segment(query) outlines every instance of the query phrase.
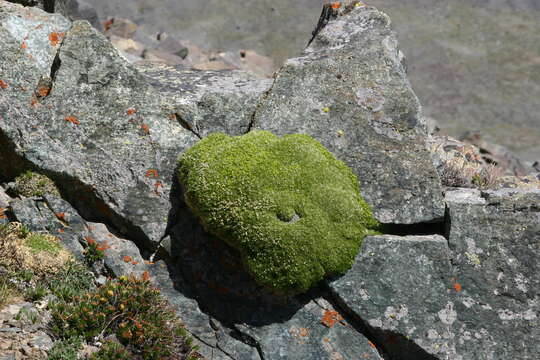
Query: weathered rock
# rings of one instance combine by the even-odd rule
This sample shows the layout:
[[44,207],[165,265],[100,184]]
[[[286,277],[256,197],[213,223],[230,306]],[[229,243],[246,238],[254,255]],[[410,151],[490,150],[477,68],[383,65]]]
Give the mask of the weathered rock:
[[105,29],[105,35],[114,35],[123,38],[127,39],[131,39],[137,30],[137,25],[129,19],[117,18],[112,18],[107,21],[107,25]]
[[455,313],[451,299],[452,289],[450,255],[446,239],[441,236],[409,236],[403,237],[386,235],[382,236],[367,237],[352,269],[344,276],[328,284],[337,300],[356,317],[362,320],[369,332],[391,357],[397,359],[457,359],[454,335]]
[[400,60],[396,39],[390,28],[390,19],[384,14],[371,7],[360,6],[355,8],[352,12],[329,22],[299,58],[289,59],[278,72],[274,83],[268,94],[256,112],[254,126],[280,135],[291,133],[307,133],[323,144],[358,175],[363,196],[372,207],[377,219],[385,223],[414,223],[441,220],[444,210],[439,180],[425,145],[426,132],[418,100],[411,88]]
[[48,11],[58,13],[71,20],[87,20],[95,29],[101,30],[102,26],[99,16],[96,10],[88,1],[82,0],[45,0],[46,3],[53,4],[54,9]]
[[455,294],[456,330],[456,346],[465,359],[537,359],[540,352],[540,325],[539,321],[540,303],[540,222],[540,190],[510,189],[481,192],[470,188],[446,192],[449,220],[449,244],[452,252],[453,278],[459,291]]
[[275,66],[271,58],[263,56],[252,50],[242,50],[238,51],[230,51],[218,54],[219,58],[229,64],[235,66],[235,68],[250,72],[259,77],[266,78],[271,77],[274,71]]
[[252,116],[263,95],[271,85],[271,80],[257,79],[248,73],[240,71],[222,71],[218,72],[208,71],[187,70],[183,68],[157,64],[141,64],[137,67],[149,80],[151,84],[159,94],[164,111],[176,117],[187,127],[199,136],[204,137],[213,132],[221,132],[231,135],[241,135],[249,130]]
[[[134,67],[125,61],[105,38],[84,21],[76,21],[70,29],[69,22],[60,16],[43,13],[34,8],[25,8],[2,1],[0,5],[0,35],[4,40],[0,46],[0,77],[7,85],[0,99],[0,169],[3,177],[11,177],[28,165],[41,170],[54,180],[68,200],[77,207],[86,218],[106,220],[114,224],[121,232],[130,234],[136,240],[150,248],[155,246],[163,235],[167,224],[170,206],[168,195],[178,155],[197,140],[196,136],[182,127],[176,120],[166,117],[161,110],[158,95]],[[31,33],[23,53],[21,47],[29,27],[39,29]],[[51,81],[48,88],[39,85],[46,77]]]

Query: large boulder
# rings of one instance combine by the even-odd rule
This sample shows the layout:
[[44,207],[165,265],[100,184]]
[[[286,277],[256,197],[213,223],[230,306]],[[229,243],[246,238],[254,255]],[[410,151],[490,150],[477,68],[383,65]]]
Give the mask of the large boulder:
[[440,220],[445,213],[439,181],[425,144],[426,127],[422,119],[420,105],[407,80],[394,34],[391,30],[389,17],[373,8],[361,5],[346,14],[330,20],[300,57],[289,59],[277,73],[275,82],[256,112],[254,118],[254,128],[264,129],[280,135],[292,133],[304,133],[312,136],[353,169],[360,181],[363,196],[372,207],[375,215],[380,222],[407,224]]
[[141,74],[121,56],[104,37],[84,21],[77,21],[72,24],[60,15],[45,13],[38,9],[2,2],[0,6],[0,77],[3,85],[0,89],[0,172],[3,178],[11,178],[26,167],[36,168],[53,179],[64,197],[77,207],[87,218],[111,221],[122,233],[131,234],[134,239],[148,247],[154,247],[163,235],[167,224],[170,207],[168,196],[178,155],[197,141],[196,136],[162,111],[158,95]]

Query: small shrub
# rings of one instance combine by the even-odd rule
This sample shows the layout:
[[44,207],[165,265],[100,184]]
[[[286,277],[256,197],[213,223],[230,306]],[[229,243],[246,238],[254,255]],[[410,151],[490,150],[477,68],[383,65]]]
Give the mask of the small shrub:
[[0,279],[0,310],[4,306],[10,303],[10,301],[18,295],[18,291],[16,289],[9,281],[10,280],[4,277],[3,277],[1,278]]
[[53,295],[54,294],[60,301],[69,302],[73,301],[75,297],[80,296],[85,293],[94,288],[94,283],[93,276],[85,266],[73,261],[68,263],[56,274],[47,280],[47,285]]
[[15,178],[15,182],[14,191],[19,195],[27,197],[42,196],[48,193],[59,197],[60,195],[58,189],[52,180],[44,175],[31,171],[27,171]]
[[82,345],[81,339],[77,337],[72,337],[64,340],[60,340],[55,342],[52,349],[49,351],[48,355],[47,360],[77,360],[77,354]]
[[123,345],[113,341],[106,341],[100,349],[100,350],[94,353],[90,356],[89,360],[128,360],[132,359],[132,356],[126,349]]
[[88,245],[84,251],[84,254],[86,261],[88,265],[91,265],[98,261],[103,260],[104,256],[105,247],[101,246],[99,243],[94,240],[88,237],[87,241],[87,245]]
[[46,296],[48,292],[46,287],[41,284],[37,284],[33,287],[29,287],[29,288],[25,290],[24,295],[25,300],[35,302],[33,301],[38,301],[42,299]]
[[153,288],[148,281],[131,277],[122,277],[117,281],[109,281],[102,286],[79,297],[75,297],[72,302],[61,301],[51,304],[51,330],[62,338],[80,336],[87,340],[100,339],[113,334],[131,351],[135,353],[140,353],[143,359],[168,359],[175,354],[189,354],[191,350],[186,342],[188,338],[187,333],[173,311],[160,296],[159,291]]

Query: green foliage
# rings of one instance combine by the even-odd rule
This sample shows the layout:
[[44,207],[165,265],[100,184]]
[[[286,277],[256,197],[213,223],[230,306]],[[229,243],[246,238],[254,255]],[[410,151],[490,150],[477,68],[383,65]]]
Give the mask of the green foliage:
[[75,297],[72,302],[59,301],[50,305],[52,318],[51,325],[52,331],[62,338],[80,336],[90,341],[96,337],[101,338],[114,334],[123,344],[141,354],[144,359],[169,359],[173,354],[182,353],[189,353],[190,349],[186,344],[188,337],[187,333],[173,311],[161,297],[158,290],[154,289],[148,281],[134,278],[121,277],[118,281],[109,281],[102,286],[79,297]]
[[47,294],[47,288],[41,284],[37,284],[33,287],[29,287],[29,288],[25,290],[24,295],[25,300],[30,301],[37,301],[43,299]]
[[185,189],[185,198],[188,205],[199,218],[207,231],[218,236],[240,252],[244,265],[257,282],[278,292],[291,293],[304,292],[325,276],[343,273],[351,267],[364,236],[378,226],[360,193],[357,178],[344,163],[338,160],[319,143],[306,135],[289,135],[279,138],[267,131],[254,131],[239,137],[232,137],[222,134],[213,134],[199,142],[180,158],[179,179]]
[[110,341],[106,341],[100,349],[100,350],[90,356],[90,360],[127,360],[132,359],[132,356],[126,349],[123,345],[116,342]]
[[32,233],[25,237],[25,245],[31,249],[33,253],[37,253],[43,251],[49,252],[50,254],[57,255],[62,249],[62,247],[58,241],[51,241],[56,238],[38,233]]
[[82,345],[81,339],[77,337],[73,337],[62,340],[56,341],[53,346],[48,355],[47,360],[77,360],[77,354]]
[[60,196],[57,188],[53,181],[44,175],[34,172],[29,170],[15,178],[15,185],[14,190],[20,195],[27,197],[42,196],[48,193],[56,196]]
[[0,309],[5,305],[7,305],[13,297],[15,297],[18,293],[18,292],[14,286],[10,283],[9,279],[5,277],[1,277],[0,280]]
[[89,265],[91,265],[98,261],[102,260],[104,257],[104,250],[95,240],[91,239],[90,239],[86,241],[88,245],[84,251],[84,255],[87,263]]
[[84,265],[71,261],[55,275],[47,280],[47,285],[51,292],[53,294],[60,300],[66,302],[73,301],[76,296],[80,296],[86,292],[94,288],[93,276]]

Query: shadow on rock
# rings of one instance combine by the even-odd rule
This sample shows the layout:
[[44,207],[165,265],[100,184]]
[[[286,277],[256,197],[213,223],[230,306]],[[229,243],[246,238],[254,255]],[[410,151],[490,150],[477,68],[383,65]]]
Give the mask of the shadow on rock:
[[296,312],[320,294],[315,294],[318,290],[313,290],[305,294],[293,297],[287,297],[275,295],[256,283],[244,269],[238,252],[220,239],[206,232],[183,200],[183,190],[175,178],[171,192],[171,207],[168,234],[171,243],[167,245],[168,259],[168,269],[176,290],[187,296],[196,299],[201,309],[210,316],[226,324],[242,324],[258,326],[289,320]]

